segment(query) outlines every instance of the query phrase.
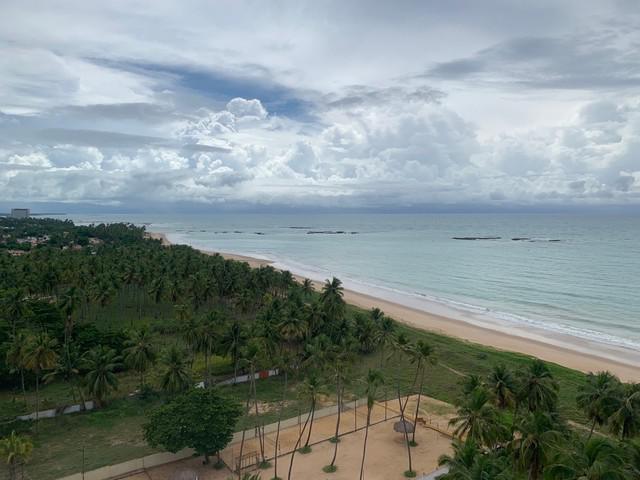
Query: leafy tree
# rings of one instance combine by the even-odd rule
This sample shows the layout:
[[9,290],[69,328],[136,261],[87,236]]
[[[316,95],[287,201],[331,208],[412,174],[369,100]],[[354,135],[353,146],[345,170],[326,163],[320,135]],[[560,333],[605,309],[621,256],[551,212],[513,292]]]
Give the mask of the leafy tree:
[[7,465],[9,472],[9,480],[17,480],[17,473],[18,467],[22,468],[29,459],[32,453],[33,445],[30,439],[24,436],[19,435],[18,436],[14,430],[9,436],[0,440],[0,455],[3,461]]
[[121,365],[121,359],[114,350],[103,346],[99,346],[85,353],[83,358],[84,368],[88,371],[85,378],[86,387],[88,392],[93,398],[97,407],[104,405],[105,399],[110,391],[118,389],[118,381],[115,372]]
[[148,421],[143,427],[145,439],[153,447],[161,447],[171,452],[175,453],[185,448],[192,448],[200,455],[205,456],[205,463],[209,463],[209,455],[213,453],[218,455],[221,450],[225,448],[232,439],[236,424],[242,412],[241,406],[234,401],[221,395],[216,389],[194,389],[177,397],[170,402],[154,410],[150,415]]

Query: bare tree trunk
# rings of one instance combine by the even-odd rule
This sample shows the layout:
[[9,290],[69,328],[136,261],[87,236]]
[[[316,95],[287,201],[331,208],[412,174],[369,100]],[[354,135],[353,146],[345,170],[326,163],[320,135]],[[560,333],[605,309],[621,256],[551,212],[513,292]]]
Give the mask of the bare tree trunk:
[[[238,472],[238,477],[240,480],[241,476],[241,467],[242,455],[244,447],[246,431],[247,430],[243,427],[241,440],[239,456],[237,474]],[[246,404],[245,409],[246,415],[248,416],[250,405],[251,391],[247,396]]]
[[366,450],[367,444],[369,427],[370,423],[371,412],[371,408],[368,407],[367,416],[367,421],[365,430],[365,434],[363,450],[361,465],[360,476],[360,480],[364,480],[364,470]]
[[291,480],[292,468],[293,468],[294,456],[301,442],[302,438],[303,435],[308,423],[311,416],[311,411],[310,411],[306,419],[303,427],[298,437],[297,441],[291,454],[291,456],[288,474],[287,480]]
[[336,426],[334,438],[335,441],[333,457],[330,466],[333,467],[335,463],[337,457],[337,453],[339,440],[339,433],[340,421],[341,417],[343,389],[340,384],[340,382],[338,382],[337,394],[338,396],[337,400],[338,408]]
[[39,415],[39,373],[36,373],[36,413],[35,417],[36,427],[36,434],[38,433]]
[[312,429],[314,419],[316,402],[315,395],[312,399],[311,410],[311,420],[309,425],[309,429],[306,441],[304,447],[305,449],[309,446]]
[[407,403],[402,404],[400,388],[398,383],[398,399],[399,403],[401,420],[403,427],[408,456],[409,471],[412,471],[412,465],[411,448],[409,444],[408,433],[406,430],[406,425],[404,412]]
[[281,403],[280,405],[278,417],[277,430],[275,442],[274,467],[274,480],[279,479],[277,473],[279,450],[279,440],[280,430],[282,415],[287,388],[287,372],[285,371],[284,381],[284,385]]
[[421,374],[421,378],[420,385],[418,393],[417,403],[414,418],[414,429],[412,435],[412,443],[415,443],[415,436],[417,428],[417,423],[419,411],[421,396],[424,380],[424,371],[422,371]]

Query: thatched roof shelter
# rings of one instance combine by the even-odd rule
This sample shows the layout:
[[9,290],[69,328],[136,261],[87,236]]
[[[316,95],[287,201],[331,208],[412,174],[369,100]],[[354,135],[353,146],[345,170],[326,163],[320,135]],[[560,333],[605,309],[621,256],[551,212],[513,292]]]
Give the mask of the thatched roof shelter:
[[393,427],[395,432],[404,433],[413,433],[415,428],[413,424],[413,423],[410,422],[406,420],[401,420],[397,422],[395,422]]

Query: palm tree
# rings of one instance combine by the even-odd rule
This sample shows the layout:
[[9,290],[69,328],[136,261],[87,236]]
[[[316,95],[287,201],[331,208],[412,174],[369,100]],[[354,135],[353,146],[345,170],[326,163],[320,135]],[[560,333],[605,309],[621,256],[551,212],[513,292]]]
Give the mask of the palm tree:
[[615,434],[619,434],[622,439],[628,439],[640,434],[640,384],[625,384],[621,400],[617,409],[612,414],[609,419],[611,431]]
[[[210,359],[215,350],[219,335],[218,330],[222,322],[219,312],[212,311],[198,322],[193,332],[186,334],[187,342],[193,342],[198,350],[204,354],[205,364],[205,385],[208,387],[211,383]],[[186,326],[190,326],[188,321]]]
[[592,438],[568,452],[564,452],[557,457],[554,462],[545,469],[545,478],[552,480],[580,479],[591,480],[624,480],[628,477],[624,469],[625,460],[620,449],[607,438]]
[[27,302],[25,300],[26,294],[22,288],[13,288],[5,291],[1,299],[0,308],[11,324],[11,331],[12,335],[16,335],[17,326],[30,312]]
[[369,369],[366,379],[367,413],[367,417],[364,440],[360,474],[360,480],[364,480],[364,468],[367,444],[369,428],[371,419],[371,415],[375,402],[377,388],[384,382],[381,371]]
[[377,323],[377,330],[375,336],[376,342],[378,343],[380,350],[380,368],[383,368],[385,360],[385,347],[391,345],[394,337],[393,336],[396,326],[395,321],[389,317],[383,315]]
[[305,278],[302,283],[302,291],[303,295],[307,298],[309,298],[313,291],[313,283],[310,279],[306,278]]
[[351,357],[351,353],[350,346],[346,338],[341,345],[336,345],[331,349],[329,365],[331,365],[331,373],[336,384],[337,410],[335,433],[332,439],[334,443],[334,450],[332,459],[330,464],[322,469],[328,473],[336,471],[335,463],[337,458],[338,444],[340,440],[339,435],[343,397],[344,397],[345,384],[348,377],[348,370]]
[[30,457],[33,449],[33,445],[29,438],[19,435],[18,436],[14,430],[8,437],[7,437],[0,440],[0,455],[4,463],[8,466],[9,472],[9,480],[17,480],[17,470],[18,466],[23,467]]
[[79,381],[80,364],[81,358],[76,348],[68,348],[65,355],[58,357],[56,365],[53,370],[43,376],[44,383],[49,383],[57,380],[61,380],[69,383],[71,387],[73,397],[75,401],[77,391],[81,409],[85,408],[84,396],[83,396]]
[[471,440],[464,442],[458,440],[454,440],[453,444],[454,456],[443,455],[438,458],[439,465],[448,467],[448,472],[438,478],[441,480],[513,480],[513,475],[507,458],[499,452],[484,452]]
[[140,377],[140,392],[144,392],[144,374],[147,369],[154,364],[156,357],[155,349],[150,332],[146,329],[136,330],[132,331],[129,339],[124,342],[126,347],[123,351],[125,361],[128,365],[139,373]]
[[175,394],[183,392],[189,389],[192,384],[192,379],[187,367],[187,363],[185,360],[186,354],[178,346],[174,344],[169,349],[163,359],[165,370],[161,379],[161,387],[163,391],[171,394]]
[[558,397],[558,391],[559,387],[548,367],[542,360],[535,359],[524,373],[523,378],[518,394],[518,399],[519,403],[524,403],[530,412],[541,410],[549,412],[555,409]]
[[344,293],[344,289],[340,280],[334,277],[330,280],[326,280],[321,293],[320,299],[328,318],[332,321],[337,321],[344,315],[346,307],[343,297]]
[[94,399],[97,407],[104,405],[104,400],[111,390],[116,390],[118,386],[118,381],[114,371],[121,367],[120,358],[114,350],[101,345],[85,353],[84,358],[84,367],[88,370],[85,379],[88,392]]
[[46,333],[41,333],[36,336],[31,338],[27,345],[27,350],[25,356],[25,367],[33,372],[36,377],[36,434],[38,430],[39,410],[39,385],[41,376],[44,371],[54,368],[56,364],[58,356],[55,350],[57,343],[55,339],[51,339]]
[[503,363],[494,367],[488,377],[486,384],[487,388],[492,394],[495,400],[496,406],[500,409],[504,410],[513,404],[516,390],[516,382],[511,372]]
[[[412,360],[416,365],[416,370],[420,377],[420,381],[414,419],[414,426],[417,426],[421,396],[424,383],[424,374],[427,364],[435,364],[436,362],[435,352],[432,346],[422,340],[418,340],[412,351]],[[415,435],[417,428],[413,429],[411,445],[417,445],[415,441]]]
[[519,433],[511,443],[511,448],[517,462],[523,469],[527,471],[529,480],[537,480],[541,475],[545,465],[557,447],[560,438],[560,434],[555,428],[556,426],[550,414],[539,410],[535,410],[532,412],[528,412],[523,416],[519,418],[516,427],[517,432]]
[[27,402],[24,373],[26,369],[26,356],[29,338],[24,331],[18,331],[12,335],[6,353],[6,363],[10,368],[10,373],[14,373],[18,372],[20,374],[21,386],[25,405]]
[[60,309],[65,318],[64,329],[64,344],[65,354],[68,354],[69,342],[73,332],[74,324],[73,316],[81,301],[81,294],[78,287],[72,286],[63,295],[60,302]]
[[301,452],[305,453],[309,452],[311,447],[309,446],[310,442],[317,400],[317,395],[322,385],[321,378],[314,372],[310,372],[302,386],[302,392],[305,397],[309,398],[310,402],[310,409],[311,415],[308,432],[305,444],[301,451]]
[[454,433],[459,439],[466,435],[466,439],[474,441],[477,444],[491,447],[495,445],[497,440],[503,436],[503,428],[500,424],[496,409],[490,402],[490,396],[487,390],[483,387],[474,389],[458,409],[457,416],[451,419],[449,425],[456,426]]
[[589,437],[590,440],[596,425],[603,426],[619,405],[619,400],[622,388],[618,378],[609,372],[600,372],[596,374],[590,372],[587,376],[586,383],[578,388],[578,394],[576,400],[578,407],[584,411],[588,419],[592,421]]
[[237,319],[228,324],[226,329],[223,333],[221,339],[221,347],[225,354],[231,357],[231,359],[234,365],[234,384],[235,384],[238,373],[239,362],[241,357],[241,350],[246,342],[247,336],[244,329]]

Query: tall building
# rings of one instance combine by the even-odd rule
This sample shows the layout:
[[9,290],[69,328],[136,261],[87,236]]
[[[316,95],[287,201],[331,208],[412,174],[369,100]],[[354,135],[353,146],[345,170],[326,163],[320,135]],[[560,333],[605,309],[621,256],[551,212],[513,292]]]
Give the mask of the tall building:
[[24,208],[15,208],[11,209],[11,217],[14,218],[26,218],[30,216],[30,209]]

